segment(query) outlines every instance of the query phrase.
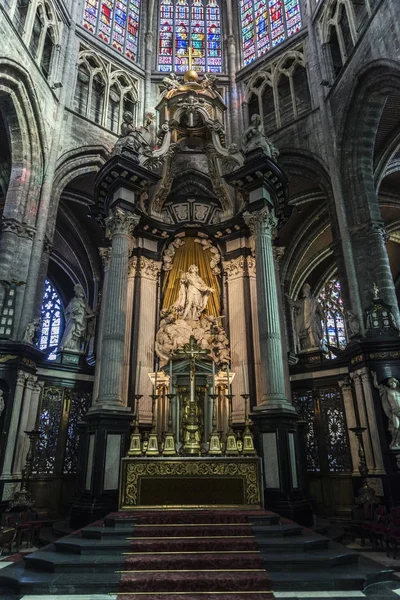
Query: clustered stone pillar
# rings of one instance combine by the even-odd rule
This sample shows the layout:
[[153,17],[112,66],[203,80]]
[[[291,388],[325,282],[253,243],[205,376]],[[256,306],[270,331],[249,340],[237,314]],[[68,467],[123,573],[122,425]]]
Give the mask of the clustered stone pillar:
[[101,369],[99,377],[99,394],[92,410],[109,409],[115,410],[124,409],[122,397],[122,380],[124,353],[127,306],[127,291],[129,256],[132,232],[141,217],[127,213],[118,208],[112,211],[106,222],[108,236],[112,241],[111,254],[108,272],[108,278],[106,294],[103,300],[104,304],[104,318],[101,345]]
[[284,368],[282,354],[282,338],[279,314],[279,309],[272,242],[272,237],[278,221],[269,207],[265,206],[261,209],[252,213],[246,212],[243,216],[253,235],[255,240],[258,322],[261,354],[262,402],[259,408],[266,409],[295,412],[294,408],[288,400],[285,389]]

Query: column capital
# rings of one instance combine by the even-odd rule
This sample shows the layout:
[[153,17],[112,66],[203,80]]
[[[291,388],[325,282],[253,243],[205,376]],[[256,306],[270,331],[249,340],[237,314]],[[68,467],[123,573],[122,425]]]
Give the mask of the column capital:
[[355,372],[350,373],[350,375],[349,375],[351,380],[354,381],[355,384],[360,384],[361,382],[360,372],[359,371],[355,371]]
[[32,390],[34,390],[37,382],[38,377],[30,374],[26,376],[26,387]]
[[25,382],[28,375],[25,371],[19,370],[17,374],[17,385],[24,386],[25,386]]
[[250,213],[249,211],[244,212],[242,216],[246,224],[249,228],[252,234],[256,236],[266,234],[273,236],[277,226],[278,220],[270,209],[270,208],[266,206],[261,209]]
[[343,380],[337,382],[342,391],[342,393],[346,392],[350,390],[351,390],[351,383],[350,376],[345,376]]
[[247,261],[247,268],[249,276],[250,276],[254,277],[256,274],[256,262],[255,257],[251,256],[247,256],[246,263]]
[[362,367],[358,372],[360,377],[363,382],[370,382],[370,376],[369,369],[366,367]]
[[106,228],[107,236],[110,240],[115,235],[119,234],[126,235],[131,235],[138,224],[141,216],[129,213],[117,208],[112,210],[106,220]]
[[224,272],[226,273],[228,280],[231,280],[243,277],[244,273],[245,263],[245,257],[241,256],[236,258],[229,261],[224,261],[223,264]]

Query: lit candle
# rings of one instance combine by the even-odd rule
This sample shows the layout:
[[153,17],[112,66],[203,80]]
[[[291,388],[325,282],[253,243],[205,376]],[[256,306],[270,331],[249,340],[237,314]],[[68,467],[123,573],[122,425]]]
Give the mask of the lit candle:
[[244,394],[247,394],[247,377],[246,373],[244,360],[242,360],[242,364],[243,380],[244,390]]
[[215,364],[213,360],[212,365],[212,395],[216,394],[215,393]]
[[139,395],[140,391],[140,386],[141,368],[141,361],[139,362],[138,371],[137,380],[136,391],[136,395]]
[[228,395],[231,395],[231,391],[230,378],[229,366],[227,364],[226,367],[227,376],[228,388]]
[[171,395],[173,392],[173,382],[172,384],[173,378],[173,369],[172,360],[170,360],[170,379],[169,383],[170,393]]

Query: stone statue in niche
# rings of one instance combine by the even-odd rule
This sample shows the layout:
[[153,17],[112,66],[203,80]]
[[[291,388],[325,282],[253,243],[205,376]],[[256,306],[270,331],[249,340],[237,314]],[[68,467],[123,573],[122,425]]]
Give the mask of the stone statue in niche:
[[32,344],[36,343],[37,339],[39,335],[41,323],[41,318],[37,318],[32,321],[28,323],[25,329],[22,342]]
[[270,140],[264,134],[260,115],[254,114],[251,118],[251,125],[246,130],[244,134],[243,147],[243,152],[246,154],[252,151],[261,150],[268,158],[276,159],[279,154],[279,152]]
[[309,284],[305,283],[302,288],[303,298],[295,301],[288,299],[291,306],[294,310],[294,322],[295,328],[299,341],[299,352],[304,352],[319,349],[321,348],[323,336],[322,321],[324,317],[322,308],[318,301],[311,293],[311,288]]
[[200,318],[201,313],[205,311],[210,294],[214,292],[213,288],[208,287],[199,275],[199,268],[195,265],[191,265],[186,273],[182,273],[178,299],[173,306],[173,309],[184,319],[196,320]]
[[389,430],[391,437],[390,449],[400,450],[400,385],[398,379],[391,377],[386,380],[386,384],[378,384],[376,373],[372,371],[374,386],[379,392],[383,409],[389,421]]
[[88,324],[88,321],[94,317],[96,313],[90,309],[86,301],[84,290],[79,283],[74,286],[75,295],[67,306],[65,313],[65,329],[59,346],[60,350],[69,350],[77,352],[81,352],[84,341],[85,343]]

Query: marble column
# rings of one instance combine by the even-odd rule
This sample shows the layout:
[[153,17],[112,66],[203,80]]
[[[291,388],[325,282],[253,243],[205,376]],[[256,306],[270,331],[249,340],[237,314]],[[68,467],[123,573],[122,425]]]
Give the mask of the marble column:
[[137,323],[135,323],[135,338],[137,346],[137,365],[141,362],[141,377],[140,392],[143,396],[140,406],[140,418],[141,422],[151,423],[152,415],[152,407],[151,396],[153,389],[148,373],[154,372],[154,343],[156,331],[156,323],[158,307],[158,291],[159,279],[162,263],[142,256],[139,260],[137,272],[138,272],[140,282],[139,295],[139,313]]
[[107,294],[109,261],[111,256],[111,247],[99,247],[99,254],[102,260],[104,273],[103,284],[101,295],[100,309],[96,349],[96,368],[93,389],[92,404],[94,404],[99,394],[99,383],[101,370],[102,356],[102,341],[105,306],[106,306],[105,299]]
[[343,380],[338,382],[339,386],[341,389],[346,419],[350,449],[352,461],[352,474],[358,477],[359,473],[358,469],[359,461],[358,451],[359,449],[358,440],[352,431],[348,430],[357,426],[357,421],[354,408],[354,404],[352,388],[350,379],[347,377]]
[[34,428],[36,420],[36,415],[41,387],[37,384],[37,376],[29,375],[26,377],[25,390],[18,431],[14,462],[12,470],[14,476],[20,477],[25,462],[26,456],[29,446],[29,440],[25,432],[26,431]]
[[125,212],[118,208],[112,211],[106,222],[108,236],[112,241],[107,290],[105,298],[104,319],[101,346],[101,368],[99,378],[99,394],[96,400],[96,405],[89,410],[126,410],[122,398],[122,383],[127,307],[127,293],[129,257],[131,238],[134,228],[138,224],[140,217]]
[[382,454],[379,436],[379,432],[375,412],[374,403],[369,370],[365,367],[359,371],[361,379],[365,401],[365,405],[368,422],[368,426],[371,433],[371,443],[375,465],[374,474],[385,474],[385,471]]
[[[130,260],[128,274],[127,299],[127,313],[125,337],[125,343],[123,367],[122,388],[122,397],[124,406],[129,404],[129,393],[130,367],[131,347],[133,316],[134,293],[136,269],[137,265],[137,257],[135,256]],[[131,397],[131,406],[133,401]]]
[[233,417],[234,421],[244,421],[244,404],[241,396],[244,392],[244,387],[242,361],[244,361],[246,370],[248,369],[247,340],[244,281],[246,257],[240,256],[238,258],[222,263],[227,277],[229,319],[231,324],[230,331],[231,366],[230,370],[236,373],[232,386],[233,400]]
[[350,373],[350,377],[353,381],[356,394],[357,406],[359,418],[359,425],[366,428],[366,430],[363,435],[363,441],[366,463],[369,470],[370,474],[375,472],[375,465],[371,442],[371,435],[365,405],[365,401],[361,377],[359,372]]
[[272,243],[273,234],[278,222],[270,208],[265,206],[261,209],[252,213],[247,212],[242,215],[254,236],[255,241],[256,273],[258,313],[258,325],[260,338],[262,395],[261,405],[256,408],[267,410],[284,411],[294,413],[295,409],[288,400],[285,388],[284,369],[282,355],[282,340],[275,270]]
[[249,280],[251,311],[253,339],[254,372],[255,378],[256,398],[262,398],[261,366],[261,357],[259,336],[258,321],[257,285],[256,282],[256,271],[255,260],[253,256],[248,256],[246,260],[247,264],[247,269]]
[[18,371],[14,395],[11,418],[9,426],[6,446],[4,454],[3,471],[0,479],[9,479],[11,476],[13,459],[15,448],[19,421],[20,419],[22,402],[24,394],[25,385],[27,374],[22,371]]

